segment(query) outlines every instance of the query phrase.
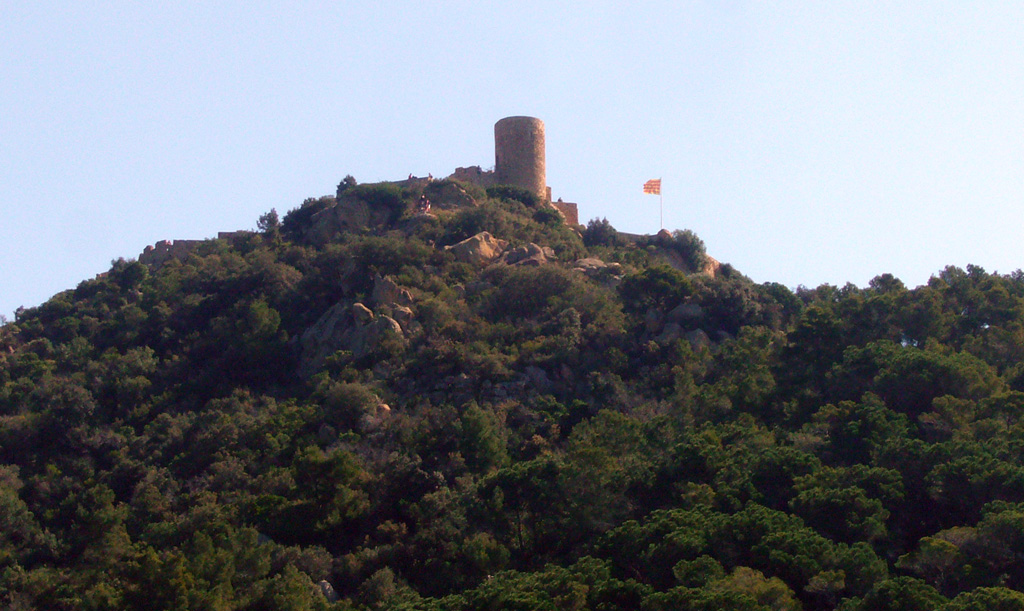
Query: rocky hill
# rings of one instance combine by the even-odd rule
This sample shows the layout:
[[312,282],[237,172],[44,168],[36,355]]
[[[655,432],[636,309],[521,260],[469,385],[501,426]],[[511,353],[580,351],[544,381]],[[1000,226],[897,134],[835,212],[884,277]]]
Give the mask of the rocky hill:
[[335,196],[309,200],[280,218],[272,211],[259,219],[259,231],[164,248],[137,261],[125,260],[0,327],[0,599],[9,609],[693,609],[1024,609],[1024,446],[1019,442],[1024,400],[1024,276],[949,267],[915,290],[884,274],[865,288],[824,286],[794,291],[777,284],[755,284],[730,266],[712,261],[692,231],[626,237],[602,220],[572,228],[559,211],[525,190],[443,181],[364,185],[346,179]]

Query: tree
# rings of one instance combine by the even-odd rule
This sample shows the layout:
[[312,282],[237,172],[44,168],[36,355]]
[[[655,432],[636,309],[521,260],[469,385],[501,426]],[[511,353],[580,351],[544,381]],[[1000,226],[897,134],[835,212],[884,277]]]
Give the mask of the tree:
[[932,611],[941,607],[947,600],[934,588],[921,580],[911,577],[898,577],[879,582],[870,592],[861,599],[854,599],[840,607],[841,611]]
[[583,238],[584,244],[588,247],[601,246],[614,247],[618,245],[620,241],[616,230],[610,223],[607,218],[598,219],[594,218],[589,221],[586,228],[583,233]]
[[978,610],[991,611],[1024,611],[1024,593],[1003,587],[991,587],[987,588],[978,588],[969,592],[965,592],[957,596],[947,604],[939,609],[941,611],[974,611]]
[[262,233],[272,242],[277,242],[281,236],[281,224],[276,209],[271,208],[271,211],[260,216],[257,225],[258,230]]
[[704,242],[692,230],[686,229],[673,231],[671,247],[680,255],[690,271],[695,272],[702,271],[707,261],[706,251]]
[[355,178],[351,175],[346,175],[342,181],[338,185],[336,193],[337,198],[340,199],[343,193],[349,189],[356,186],[358,184]]

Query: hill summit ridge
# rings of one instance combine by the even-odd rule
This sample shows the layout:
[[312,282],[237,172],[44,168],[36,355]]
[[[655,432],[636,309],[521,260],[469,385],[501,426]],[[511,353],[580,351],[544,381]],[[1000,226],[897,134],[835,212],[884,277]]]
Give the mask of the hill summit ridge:
[[[333,195],[306,200],[280,217],[274,209],[260,216],[255,230],[222,234],[215,240],[168,242],[88,279],[0,327],[0,606],[13,609],[265,609],[471,611],[499,609],[824,611],[1024,609],[1024,274],[949,267],[913,290],[888,273],[867,286],[796,288],[752,281],[731,266],[710,260],[701,239],[688,229],[638,237],[620,233],[604,218],[573,226],[536,187],[439,179],[361,184],[348,175]],[[536,179],[540,165],[522,165]]]

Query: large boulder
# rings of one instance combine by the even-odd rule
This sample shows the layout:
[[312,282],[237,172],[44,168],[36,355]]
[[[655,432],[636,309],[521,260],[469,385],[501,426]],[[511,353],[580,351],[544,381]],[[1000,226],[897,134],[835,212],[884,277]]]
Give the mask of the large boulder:
[[722,264],[718,261],[709,255],[705,255],[705,265],[701,272],[703,275],[714,278],[721,276]]
[[539,266],[556,259],[554,251],[549,247],[543,247],[533,243],[528,244],[514,248],[503,255],[502,260],[509,265],[532,266]]
[[660,334],[654,339],[657,343],[664,346],[681,337],[683,333],[683,329],[678,323],[672,322],[668,322],[664,326]]
[[659,332],[662,328],[664,324],[664,314],[655,308],[649,308],[645,314],[644,321],[646,332],[653,334]]
[[332,584],[325,580],[321,580],[317,585],[321,593],[328,602],[333,603],[339,600],[339,596]]
[[507,246],[508,242],[494,237],[488,232],[484,231],[453,245],[444,248],[449,251],[460,261],[480,265],[485,265],[497,259]]
[[354,322],[354,315],[353,308],[343,303],[337,303],[326,311],[317,321],[303,332],[299,339],[300,361],[298,374],[302,377],[308,377],[320,369],[327,357],[343,347],[345,339]]
[[324,243],[330,241],[341,233],[385,226],[388,222],[390,212],[382,207],[372,207],[362,200],[342,197],[336,204],[313,215],[309,235],[314,242]]
[[704,315],[703,309],[700,305],[693,303],[682,303],[668,312],[667,319],[674,322],[695,321],[702,319]]
[[395,306],[393,305],[407,306],[412,304],[413,298],[411,294],[408,290],[401,287],[390,277],[383,277],[378,274],[374,278],[374,286],[371,297],[374,304],[378,306]]
[[430,200],[432,207],[443,210],[477,206],[477,202],[461,186],[454,182],[447,180],[431,182],[424,190],[425,196]]
[[687,332],[684,337],[691,345],[694,350],[698,350],[703,347],[709,346],[711,345],[711,341],[707,333],[700,329]]
[[363,325],[367,324],[373,320],[374,316],[373,311],[361,303],[354,303],[351,309],[353,316],[353,318],[357,325]]
[[621,264],[615,262],[611,263],[607,263],[600,259],[595,257],[590,257],[577,260],[572,264],[572,269],[582,273],[591,279],[615,286],[621,278],[623,272]]
[[345,347],[351,351],[353,358],[359,359],[372,353],[377,346],[389,336],[394,336],[404,340],[403,332],[399,322],[388,316],[378,315],[368,324],[355,327],[347,338]]
[[403,330],[408,330],[413,321],[414,315],[412,310],[408,307],[400,305],[396,305],[392,307],[392,317],[402,326]]
[[573,264],[573,269],[575,269],[589,275],[597,273],[607,268],[607,264],[601,259],[594,257],[588,257],[586,258],[578,259]]

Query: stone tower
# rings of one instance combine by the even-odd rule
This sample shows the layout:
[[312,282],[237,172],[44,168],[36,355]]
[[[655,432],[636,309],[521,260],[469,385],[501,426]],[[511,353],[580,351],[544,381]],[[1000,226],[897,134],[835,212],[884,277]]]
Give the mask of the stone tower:
[[495,183],[523,187],[535,194],[543,200],[548,198],[546,179],[545,144],[544,124],[540,119],[523,116],[514,116],[501,119],[495,125]]

